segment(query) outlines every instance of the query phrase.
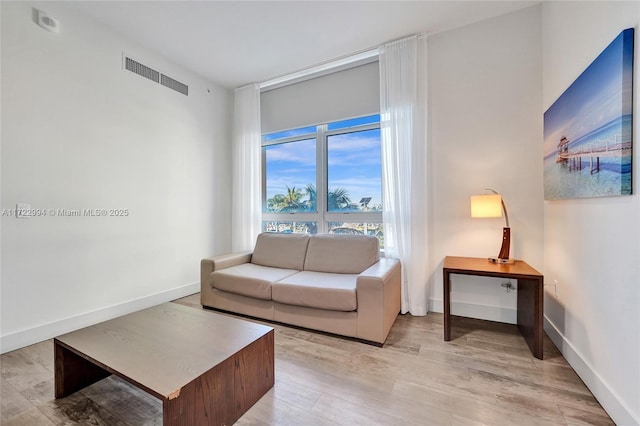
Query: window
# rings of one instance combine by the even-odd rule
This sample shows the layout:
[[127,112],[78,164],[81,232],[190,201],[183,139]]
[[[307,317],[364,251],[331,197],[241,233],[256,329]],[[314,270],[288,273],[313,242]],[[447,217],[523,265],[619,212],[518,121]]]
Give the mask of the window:
[[364,234],[377,236],[383,245],[381,183],[381,153],[379,115],[375,115],[263,135],[262,142],[263,176],[263,231],[295,233],[341,233]]
[[343,133],[327,136],[327,174],[328,188],[327,211],[331,212],[348,211],[381,211],[381,162],[380,129],[375,129]]
[[263,205],[263,212],[281,212],[288,213],[316,211],[315,187],[313,183],[316,177],[316,138],[297,140],[263,147],[263,157],[266,162],[266,179],[262,178],[266,185],[266,201]]

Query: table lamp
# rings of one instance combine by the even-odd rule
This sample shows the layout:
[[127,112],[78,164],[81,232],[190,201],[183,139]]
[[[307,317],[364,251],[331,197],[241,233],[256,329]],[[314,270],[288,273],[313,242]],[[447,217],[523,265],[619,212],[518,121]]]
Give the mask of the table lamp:
[[494,263],[509,264],[516,262],[509,258],[510,246],[510,231],[508,215],[504,201],[499,193],[492,189],[486,187],[486,191],[490,191],[494,194],[476,195],[470,197],[471,201],[471,216],[474,218],[485,218],[500,217],[504,214],[506,225],[503,229],[503,235],[501,248],[497,257],[489,257],[488,260]]

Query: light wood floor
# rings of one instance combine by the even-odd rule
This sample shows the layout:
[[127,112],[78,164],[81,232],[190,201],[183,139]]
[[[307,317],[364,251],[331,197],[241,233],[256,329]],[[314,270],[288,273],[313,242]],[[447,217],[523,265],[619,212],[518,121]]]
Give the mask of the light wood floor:
[[[533,358],[516,327],[512,325],[456,317],[453,322],[451,342],[443,342],[442,314],[429,314],[425,317],[399,316],[384,347],[380,348],[333,336],[272,324],[276,330],[276,385],[238,421],[238,425],[518,425],[605,425],[613,422],[545,335],[543,361]],[[163,422],[161,402],[112,376],[63,399],[55,400],[53,396],[53,343],[49,340],[1,356],[1,411],[0,424],[5,425],[63,425],[74,424],[115,425],[159,425]],[[175,301],[199,309],[199,294]]]

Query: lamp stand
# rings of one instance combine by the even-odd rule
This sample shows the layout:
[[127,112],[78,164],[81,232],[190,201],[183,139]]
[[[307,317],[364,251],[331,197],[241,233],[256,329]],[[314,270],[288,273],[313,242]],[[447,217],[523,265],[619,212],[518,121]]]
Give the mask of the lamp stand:
[[503,232],[502,245],[498,257],[490,257],[489,260],[494,263],[507,264],[511,264],[515,263],[515,259],[509,259],[510,245],[510,227],[503,227]]

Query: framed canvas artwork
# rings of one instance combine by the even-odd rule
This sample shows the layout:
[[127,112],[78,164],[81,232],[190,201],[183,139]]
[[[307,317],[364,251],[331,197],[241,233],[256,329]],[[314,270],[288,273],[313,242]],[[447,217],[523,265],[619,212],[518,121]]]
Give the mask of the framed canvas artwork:
[[630,28],[621,32],[547,110],[544,114],[544,200],[553,200],[621,195],[632,194],[631,182],[633,131],[633,81],[634,29]]

